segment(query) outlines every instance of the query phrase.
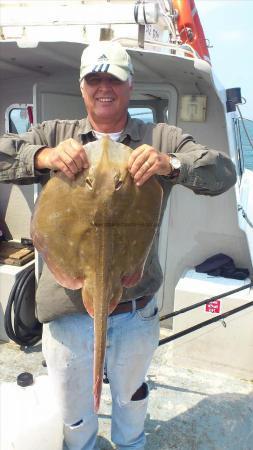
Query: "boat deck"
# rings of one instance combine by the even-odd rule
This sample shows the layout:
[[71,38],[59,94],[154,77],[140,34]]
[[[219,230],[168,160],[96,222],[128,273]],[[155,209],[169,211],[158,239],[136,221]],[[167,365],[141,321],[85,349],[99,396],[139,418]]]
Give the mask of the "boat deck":
[[[253,450],[253,386],[251,382],[211,372],[193,370],[172,366],[172,356],[171,347],[168,343],[157,350],[148,374],[148,382],[150,389],[150,397],[148,413],[146,424],[147,441],[146,450]],[[43,357],[40,344],[21,352],[19,346],[12,343],[1,343],[0,348],[0,381],[15,381],[16,377],[20,372],[29,371],[35,376],[46,374],[47,370],[42,364]],[[100,422],[98,445],[99,450],[107,450],[115,448],[110,441],[110,421],[111,405],[110,394],[108,385],[104,385],[99,418]]]

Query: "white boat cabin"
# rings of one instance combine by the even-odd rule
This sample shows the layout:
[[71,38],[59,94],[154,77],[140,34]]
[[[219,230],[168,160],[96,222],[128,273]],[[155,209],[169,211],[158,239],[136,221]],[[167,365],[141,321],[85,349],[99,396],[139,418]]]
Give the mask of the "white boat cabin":
[[[50,6],[45,7],[45,1],[0,1],[0,133],[26,131],[31,125],[45,120],[82,118],[86,115],[79,87],[79,67],[82,50],[89,42],[100,39],[114,39],[124,45],[131,55],[135,71],[133,95],[129,107],[130,114],[145,121],[166,122],[180,127],[195,138],[198,142],[222,151],[230,156],[237,168],[238,180],[237,185],[218,197],[199,196],[180,186],[174,186],[164,218],[160,235],[160,259],[164,274],[164,283],[158,294],[161,315],[224,291],[225,285],[222,281],[194,276],[194,267],[209,257],[221,252],[233,258],[236,266],[246,268],[252,273],[253,243],[252,227],[253,217],[252,198],[253,174],[243,170],[243,163],[238,132],[238,117],[235,104],[228,101],[226,89],[216,80],[211,64],[199,56],[192,45],[181,41],[172,1],[137,2],[133,1],[50,1]],[[37,188],[32,185],[22,186],[1,183],[0,188],[0,225],[7,238],[18,240],[22,237],[29,237],[30,220]],[[186,349],[181,358],[186,358],[190,347],[200,348],[195,361],[201,361],[212,335],[208,329],[196,334],[199,340],[191,335],[183,340]],[[193,319],[207,319],[214,316],[203,310],[200,315],[187,315],[186,323],[177,318],[165,321],[164,325],[173,331],[189,326]],[[250,308],[245,310],[236,326],[242,336],[245,327],[249,327],[248,318],[252,312]],[[238,303],[249,301],[250,293],[250,289],[237,297]],[[249,329],[245,340],[248,349],[253,344]],[[247,364],[247,375],[253,372],[253,356]],[[243,284],[232,281],[227,283],[227,290]],[[218,339],[225,339],[225,327]],[[229,309],[226,305],[222,311]]]

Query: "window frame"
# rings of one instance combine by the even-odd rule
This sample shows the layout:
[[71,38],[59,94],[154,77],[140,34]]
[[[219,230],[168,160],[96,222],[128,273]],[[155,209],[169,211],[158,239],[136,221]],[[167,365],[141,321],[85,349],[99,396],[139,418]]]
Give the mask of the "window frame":
[[10,133],[10,114],[12,110],[17,109],[24,109],[27,111],[28,106],[33,108],[33,104],[27,103],[15,103],[8,106],[5,111],[5,131],[6,133]]

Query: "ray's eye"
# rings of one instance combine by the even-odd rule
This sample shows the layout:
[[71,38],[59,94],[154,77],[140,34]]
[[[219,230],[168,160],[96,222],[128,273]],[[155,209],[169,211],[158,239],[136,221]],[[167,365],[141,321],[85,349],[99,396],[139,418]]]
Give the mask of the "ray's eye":
[[115,177],[114,175],[115,190],[118,191],[121,187],[123,183],[122,179],[119,172],[116,172]]
[[93,188],[93,180],[91,178],[87,177],[85,181],[87,186],[89,190],[92,190]]
[[121,180],[116,180],[115,185],[115,190],[118,191],[121,187],[123,183]]

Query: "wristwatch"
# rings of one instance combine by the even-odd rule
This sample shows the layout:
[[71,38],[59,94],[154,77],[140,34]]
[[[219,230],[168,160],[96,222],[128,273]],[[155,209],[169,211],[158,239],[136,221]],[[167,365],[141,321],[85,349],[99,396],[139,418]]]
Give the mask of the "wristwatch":
[[181,167],[181,163],[179,159],[173,154],[169,154],[170,160],[171,169],[172,169],[169,175],[167,176],[172,179],[173,179],[179,176]]

